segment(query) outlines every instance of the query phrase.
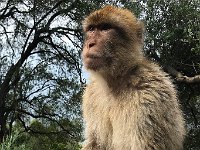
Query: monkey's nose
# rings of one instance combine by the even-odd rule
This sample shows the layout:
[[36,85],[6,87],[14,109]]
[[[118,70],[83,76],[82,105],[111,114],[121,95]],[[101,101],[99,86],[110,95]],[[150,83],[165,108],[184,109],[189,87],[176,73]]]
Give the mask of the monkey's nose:
[[94,46],[95,44],[96,43],[92,42],[90,43],[89,43],[88,47],[90,48]]

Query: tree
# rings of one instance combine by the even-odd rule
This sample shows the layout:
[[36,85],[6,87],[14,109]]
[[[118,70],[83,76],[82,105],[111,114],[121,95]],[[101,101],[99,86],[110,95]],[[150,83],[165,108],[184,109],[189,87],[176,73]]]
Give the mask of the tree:
[[[0,78],[0,143],[5,136],[11,133],[14,124],[19,123],[22,125],[25,131],[30,133],[49,134],[43,130],[37,130],[31,127],[31,122],[34,118],[42,122],[42,125],[50,125],[54,123],[59,126],[69,139],[80,140],[81,136],[81,126],[76,124],[81,124],[80,109],[80,99],[82,91],[82,86],[85,82],[82,78],[82,66],[80,62],[80,50],[82,46],[82,36],[80,23],[84,14],[88,14],[98,2],[92,1],[81,1],[77,0],[65,1],[61,0],[57,1],[37,0],[2,0],[0,8],[0,57],[1,61],[0,68],[1,73]],[[68,123],[68,126],[62,125]],[[105,1],[100,1],[101,4]],[[80,122],[75,124],[73,122]]]
[[77,131],[73,130],[69,127],[64,126],[60,120],[68,120],[69,126],[71,126],[70,122],[78,118],[80,119],[80,105],[81,85],[85,82],[82,80],[80,59],[80,50],[81,46],[80,41],[82,41],[81,30],[78,20],[80,20],[81,16],[78,12],[82,12],[79,1],[71,1],[65,2],[61,0],[60,1],[21,0],[2,0],[0,8],[0,57],[1,61],[0,68],[1,73],[0,76],[0,141],[2,141],[4,137],[12,131],[12,127],[15,122],[18,121],[22,124],[25,130],[30,132],[43,132],[41,131],[36,131],[30,127],[30,122],[33,118],[41,120],[47,124],[54,122],[64,131],[68,137],[73,139],[80,138],[80,133],[77,127]]
[[[83,87],[85,82],[83,78],[80,54],[83,38],[81,30],[81,21],[89,12],[106,4],[110,4],[117,5],[131,9],[139,17],[144,20],[146,27],[146,31],[144,51],[148,57],[159,63],[165,71],[169,73],[177,87],[181,104],[184,111],[188,132],[185,144],[185,149],[199,149],[200,130],[199,126],[200,114],[200,81],[199,77],[200,73],[200,10],[199,8],[200,4],[198,0],[180,1],[182,0],[154,0],[144,1],[104,0],[75,0],[65,1],[61,0],[57,1],[51,0],[2,0],[0,7],[0,94],[0,141],[13,130],[13,125],[19,124],[27,134],[30,133],[31,137],[35,138],[34,142],[39,142],[44,136],[49,137],[46,140],[48,143],[52,136],[58,139],[67,138],[72,143],[81,141],[81,130],[80,101]],[[39,126],[32,126],[41,124]]]
[[186,149],[200,149],[200,130],[199,126],[200,116],[199,106],[200,102],[200,39],[200,16],[199,1],[195,0],[185,1],[178,0],[174,1],[164,0],[149,1],[143,1],[144,5],[143,14],[145,14],[144,19],[146,23],[146,30],[145,51],[150,58],[153,59],[161,64],[166,72],[168,72],[174,79],[176,85],[177,85],[179,93],[179,98],[183,108],[187,125],[187,136],[185,144]]

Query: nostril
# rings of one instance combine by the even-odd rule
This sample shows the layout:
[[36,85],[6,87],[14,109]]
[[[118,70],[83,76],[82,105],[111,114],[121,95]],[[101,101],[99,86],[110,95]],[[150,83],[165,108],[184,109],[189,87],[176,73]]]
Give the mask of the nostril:
[[89,43],[89,48],[93,47],[95,44],[96,43]]

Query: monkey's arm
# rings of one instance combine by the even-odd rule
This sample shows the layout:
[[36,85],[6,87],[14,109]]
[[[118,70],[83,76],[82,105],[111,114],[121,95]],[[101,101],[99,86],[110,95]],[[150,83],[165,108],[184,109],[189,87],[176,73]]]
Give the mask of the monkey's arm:
[[158,84],[154,83],[154,88],[148,89],[142,91],[139,105],[140,104],[137,115],[138,120],[137,121],[136,120],[138,129],[137,127],[138,136],[137,134],[138,141],[139,141],[143,142],[139,144],[139,145],[143,144],[145,150],[182,150],[183,130],[184,130],[183,126],[183,122],[181,114],[179,107],[173,87],[170,87],[170,84],[167,88],[165,84]]
[[85,140],[83,144],[83,146],[81,150],[98,150],[97,146],[96,137],[95,124],[94,119],[96,119],[97,118],[93,116],[95,109],[94,111],[93,101],[95,100],[91,99],[91,93],[92,89],[91,85],[87,85],[87,86],[84,93],[83,98],[83,102],[82,106],[83,112],[84,121],[86,122],[85,133]]
[[94,139],[95,138],[90,137],[92,138],[87,138],[84,144],[83,145],[82,149],[80,150],[98,150],[97,147],[97,145]]
[[98,145],[97,147],[95,132],[92,128],[92,125],[88,125],[86,126],[85,135],[85,140],[83,145],[82,150],[98,150]]

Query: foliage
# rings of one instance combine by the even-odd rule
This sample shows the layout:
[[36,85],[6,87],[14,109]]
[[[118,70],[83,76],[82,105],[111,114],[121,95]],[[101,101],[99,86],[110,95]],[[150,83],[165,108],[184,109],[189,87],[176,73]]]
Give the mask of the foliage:
[[[13,147],[16,148],[21,147],[21,145],[25,145],[23,146],[26,147],[27,150],[32,150],[39,149],[44,150],[48,149],[55,150],[76,150],[80,149],[80,145],[78,141],[69,139],[66,135],[67,133],[60,130],[58,126],[56,124],[46,125],[46,126],[44,125],[40,122],[36,120],[34,120],[31,124],[31,128],[33,128],[36,130],[41,131],[37,133],[31,133],[23,132],[20,134],[15,142]],[[45,132],[49,134],[44,134]],[[42,134],[41,132],[42,130],[43,132]]]
[[83,38],[81,30],[81,21],[88,13],[106,4],[111,4],[131,9],[138,17],[144,20],[146,27],[146,34],[144,50],[147,56],[162,65],[165,71],[171,75],[177,87],[180,100],[184,112],[188,131],[184,148],[194,150],[199,149],[200,145],[200,90],[200,81],[190,83],[185,80],[177,80],[181,77],[194,77],[200,74],[200,2],[196,0],[183,1],[179,0],[147,0],[137,1],[131,0],[127,1],[121,0],[101,0],[97,1],[93,0],[75,0],[65,1],[61,0],[57,1],[51,0],[2,0],[0,6],[0,113],[0,142],[7,137],[4,143],[0,144],[4,149],[8,148],[19,149],[68,149],[72,150],[79,149],[82,138],[82,122],[80,109],[82,89],[85,83],[82,72],[82,66],[80,56]]
[[80,20],[81,14],[74,12],[84,12],[79,9],[79,4],[72,1],[67,2],[61,1],[46,1],[30,0],[26,1],[16,0],[2,0],[0,7],[0,57],[1,61],[0,66],[0,135],[0,141],[12,131],[13,125],[17,122],[21,124],[25,131],[33,133],[40,133],[40,130],[37,130],[31,126],[31,120],[36,119],[42,121],[42,125],[49,125],[56,124],[67,138],[72,140],[81,140],[81,126],[79,125],[82,121],[80,115],[80,99],[82,91],[82,83],[83,85],[80,57],[80,51],[82,38],[81,31],[78,20]]
[[[13,146],[14,142],[15,142],[19,135],[19,133],[20,132],[16,131],[12,133],[9,137],[5,138],[4,142],[0,144],[0,149],[3,150],[11,150]],[[25,148],[23,144],[21,147],[20,145],[20,150],[25,150]],[[16,148],[15,150],[17,150]]]
[[[69,141],[69,139],[64,135],[67,133],[57,132],[52,133],[54,134],[39,134],[41,133],[36,134],[31,133],[23,132],[22,127],[19,125],[21,124],[18,124],[14,126],[14,130],[11,135],[7,137],[3,143],[1,145],[0,149],[3,150],[32,150],[39,149],[44,150],[48,149],[55,150],[78,150],[80,149],[80,145],[78,142],[74,141]],[[42,123],[36,120],[32,122],[31,126],[37,130],[42,131],[40,130],[50,133],[48,132],[52,132],[52,127],[54,131],[56,130],[56,126],[54,125],[50,125],[45,127]]]
[[[185,149],[199,149],[200,137],[199,139],[200,131],[199,125],[200,121],[199,100],[200,90],[199,92],[200,86],[199,82],[194,83],[190,84],[186,82],[180,82],[176,81],[182,74],[185,76],[191,77],[200,74],[200,16],[199,1],[195,0],[185,1],[178,1],[161,0],[157,1],[147,1],[144,9],[146,16],[145,18],[147,34],[145,44],[145,51],[149,57],[159,62],[170,75],[174,76],[178,89],[179,93],[180,101],[185,114],[185,120],[186,118],[188,132],[185,144]],[[176,73],[172,73],[169,68],[169,66],[174,69]]]

